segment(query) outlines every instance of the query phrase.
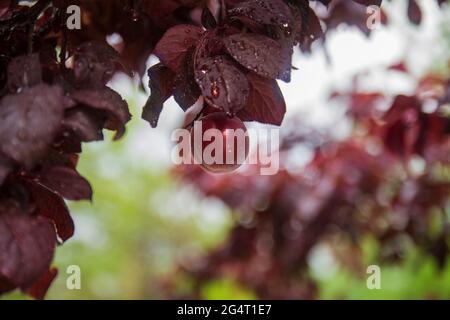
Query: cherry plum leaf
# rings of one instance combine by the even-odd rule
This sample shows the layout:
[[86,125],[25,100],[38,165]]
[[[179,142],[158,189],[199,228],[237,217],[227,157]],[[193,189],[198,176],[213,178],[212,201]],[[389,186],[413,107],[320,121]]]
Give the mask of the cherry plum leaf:
[[416,0],[408,0],[408,4],[407,11],[408,17],[412,24],[418,25],[421,23],[422,19],[422,12]]
[[105,127],[107,129],[116,131],[115,140],[120,139],[123,135],[125,131],[125,124],[131,119],[131,115],[129,112],[127,104],[118,93],[108,87],[105,86],[101,88],[91,89],[81,89],[76,91],[71,94],[71,98],[80,104],[103,112],[106,120]]
[[203,27],[206,29],[213,29],[217,27],[217,22],[214,16],[208,7],[206,5],[203,7],[201,19]]
[[74,57],[74,73],[76,81],[80,87],[89,88],[103,86],[112,78],[116,70],[116,65],[121,62],[119,54],[116,50],[106,43],[100,42],[85,42],[75,50]]
[[355,2],[365,6],[376,6],[380,7],[382,3],[382,0],[352,0]]
[[280,89],[276,81],[275,80],[267,79],[252,73],[247,74],[250,85],[250,94],[247,106],[240,111],[237,115],[242,121],[254,121],[267,124],[281,125],[286,111],[286,106],[284,98]]
[[30,167],[36,163],[45,153],[54,138],[55,134],[59,128],[63,113],[63,92],[61,88],[57,86],[51,86],[44,84],[39,84],[31,88],[27,88],[17,94],[5,96],[0,102],[0,151],[12,159],[25,166]]
[[42,74],[41,67],[39,59],[39,54],[35,53],[34,54],[24,55],[15,58],[9,63],[7,72],[8,74],[8,83],[7,85],[10,92],[17,92],[18,89],[26,87],[30,87],[42,82]]
[[53,257],[56,241],[55,229],[50,220],[41,216],[34,217],[22,212],[17,209],[13,211],[9,210],[1,212],[5,208],[0,208],[0,278],[4,279],[15,287],[18,286],[27,286],[31,284],[43,274],[49,267]]
[[235,34],[224,39],[224,43],[227,50],[233,58],[246,68],[264,77],[273,79],[280,78],[286,81],[290,81],[291,61],[291,57],[288,51],[283,49],[281,45],[274,40],[264,36],[255,34],[244,34]]
[[58,236],[62,241],[66,241],[73,236],[75,228],[74,223],[70,215],[69,210],[65,202],[60,195],[35,182],[27,182],[26,185],[36,205],[36,214],[49,219],[54,224]]
[[245,74],[238,69],[230,59],[225,56],[218,56],[199,60],[195,72],[196,81],[199,86],[206,101],[213,106],[230,114],[234,114],[244,107],[247,103],[249,92],[249,84]]
[[67,167],[59,166],[55,167],[46,168],[40,171],[38,182],[51,190],[59,194],[66,199],[75,201],[80,200],[91,200],[93,191],[88,181],[79,174],[75,169]]
[[42,275],[30,285],[22,288],[22,291],[35,299],[39,300],[43,300],[49,288],[54,280],[58,274],[58,269],[52,268],[44,272]]
[[103,135],[102,130],[104,123],[103,119],[96,111],[86,107],[76,107],[67,111],[64,118],[62,122],[63,132],[73,135],[78,139],[84,142],[87,142],[103,140]]
[[172,71],[177,72],[182,68],[187,52],[197,44],[202,34],[202,29],[198,27],[190,25],[178,25],[169,29],[158,43],[155,49],[154,53],[165,66],[169,67]]
[[242,18],[251,20],[262,25],[273,25],[282,28],[291,28],[291,26],[293,19],[292,13],[288,5],[281,0],[250,0],[241,2],[233,8],[229,10],[230,17],[235,18],[242,19]]
[[301,26],[296,28],[295,40],[299,43],[302,50],[307,52],[311,51],[311,47],[312,43],[318,39],[322,38],[324,35],[320,20],[317,16],[313,9],[308,6],[305,8],[301,8],[300,12],[301,20]]
[[175,78],[174,81],[174,89],[173,94],[175,100],[184,111],[188,109],[197,101],[201,94],[201,92],[195,80],[194,67],[194,63],[193,58],[194,52],[192,51],[187,54],[182,70]]
[[174,86],[175,73],[173,72],[167,67],[161,64],[157,64],[148,70],[149,80],[149,85],[151,92],[151,94],[146,103],[143,109],[142,118],[150,123],[151,127],[154,128],[157,126],[160,114],[162,110],[164,102],[172,95]]

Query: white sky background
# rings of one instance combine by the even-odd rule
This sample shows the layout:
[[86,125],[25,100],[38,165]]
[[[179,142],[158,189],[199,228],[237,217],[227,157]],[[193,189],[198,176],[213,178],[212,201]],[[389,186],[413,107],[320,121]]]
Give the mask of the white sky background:
[[[292,72],[292,81],[288,84],[279,82],[288,106],[285,123],[290,119],[299,115],[306,124],[323,128],[331,127],[337,136],[345,136],[349,128],[341,109],[327,101],[331,90],[343,90],[350,87],[353,76],[362,72],[369,71],[369,76],[365,77],[363,83],[364,89],[380,91],[394,94],[411,92],[414,88],[415,81],[409,77],[395,71],[386,72],[385,68],[404,59],[412,72],[417,77],[425,73],[436,63],[436,58],[446,56],[446,47],[442,39],[442,29],[444,23],[450,24],[450,11],[447,7],[444,13],[438,9],[436,1],[426,0],[418,1],[423,9],[423,20],[420,28],[409,23],[406,16],[406,0],[397,0],[392,3],[385,0],[383,6],[388,13],[389,25],[380,27],[368,38],[357,29],[343,25],[336,30],[327,34],[326,48],[330,61],[328,61],[323,47],[315,46],[311,55],[302,54],[297,51],[293,58],[293,64],[300,70]],[[152,129],[140,116],[141,108],[149,96],[132,89],[137,85],[123,75],[117,75],[110,85],[125,98],[137,100],[138,110],[133,119],[137,127],[127,133],[127,147],[135,160],[129,161],[145,161],[153,169],[162,169],[172,166],[170,155],[173,145],[171,134],[174,129],[179,128],[183,121],[184,114],[172,98],[167,102],[161,115],[158,128]],[[156,57],[151,56],[148,62],[149,67],[158,62]],[[143,82],[148,83],[147,76]],[[148,94],[150,89],[146,88]]]

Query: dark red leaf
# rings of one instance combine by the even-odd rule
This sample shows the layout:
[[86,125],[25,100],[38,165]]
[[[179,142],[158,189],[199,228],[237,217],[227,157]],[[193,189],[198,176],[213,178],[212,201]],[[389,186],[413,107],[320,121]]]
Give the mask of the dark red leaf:
[[389,67],[388,69],[404,73],[408,73],[409,71],[406,65],[405,66],[405,62],[402,61],[402,62],[397,63],[390,66]]
[[198,27],[190,25],[178,25],[173,27],[166,32],[163,37],[158,43],[155,49],[154,53],[160,60],[163,64],[171,69],[175,72],[179,72],[180,71],[186,56],[187,51],[196,45],[202,34],[202,29]]
[[192,49],[186,56],[183,67],[180,72],[175,78],[174,89],[173,94],[175,100],[184,111],[188,109],[197,101],[201,94],[201,92],[195,80],[193,55],[194,53]]
[[249,92],[249,86],[248,81],[244,74],[234,65],[232,61],[225,56],[219,56],[212,58],[201,59],[197,61],[195,73],[196,81],[200,88],[204,97],[209,104],[228,113],[233,114],[237,112],[244,107],[247,103]]
[[41,65],[39,59],[39,54],[35,53],[36,54],[24,55],[15,58],[9,63],[8,68],[8,87],[11,92],[17,92],[18,89],[28,87],[34,86],[42,81]]
[[411,118],[404,115],[406,111],[412,110],[418,113],[421,109],[421,105],[419,101],[416,97],[412,96],[399,95],[395,99],[391,107],[384,116],[384,120],[390,125],[396,121],[404,119],[407,120]]
[[344,94],[334,93],[331,98],[345,98],[345,102],[349,108],[349,113],[353,116],[360,119],[369,119],[378,117],[380,115],[381,111],[377,109],[379,107],[380,103],[384,102],[385,98],[381,93],[375,92],[355,92],[357,93]]
[[106,120],[105,128],[116,131],[115,140],[116,140],[122,137],[125,131],[125,124],[131,119],[131,115],[128,110],[128,105],[119,94],[108,87],[105,86],[97,89],[83,89],[75,91],[71,94],[71,98],[80,104],[105,112]]
[[206,29],[213,29],[217,27],[217,22],[214,16],[208,7],[206,5],[203,7],[201,19],[203,27]]
[[303,51],[310,52],[312,43],[318,39],[323,37],[324,34],[322,28],[320,21],[313,9],[310,8],[308,3],[308,5],[299,7],[300,12],[299,13],[301,24],[295,28],[296,32],[295,36],[295,40],[300,44],[300,47]]
[[[442,143],[446,141],[450,141],[449,136],[447,130],[448,130],[447,126],[450,122],[450,119],[441,116],[437,114],[420,114],[420,127],[421,131],[419,136],[414,147],[414,151],[418,154],[425,156],[426,159],[429,154],[435,151]],[[450,160],[450,151],[447,157],[447,161]],[[428,152],[431,150],[432,152]]]
[[50,149],[44,161],[41,162],[41,167],[60,166],[67,166],[75,169],[78,163],[79,155],[74,153],[66,153],[60,152],[58,151],[53,148],[51,149]]
[[102,129],[104,125],[104,121],[96,111],[86,107],[77,107],[71,109],[67,111],[65,117],[62,122],[63,130],[64,133],[69,133],[73,135],[78,139],[84,142],[87,142],[103,140],[103,136]]
[[92,189],[88,181],[79,174],[75,169],[67,167],[50,167],[42,170],[39,175],[39,183],[51,190],[59,194],[66,199],[75,201],[80,200],[92,200]]
[[368,6],[372,6],[372,5],[380,7],[382,3],[382,0],[353,0],[353,1],[358,3],[362,5]]
[[356,27],[364,33],[364,34],[369,35],[371,31],[368,26],[368,18],[367,11],[366,7],[352,1],[344,0],[336,0],[331,4],[328,16],[325,20],[328,30],[336,28],[341,24],[345,24]]
[[56,237],[54,228],[51,222],[46,218],[41,216],[33,217],[16,209],[15,210],[2,208],[0,210],[0,278],[5,279],[12,285],[16,287],[21,286],[27,286],[34,282],[36,279],[48,269],[52,260],[56,242]]
[[167,67],[161,64],[157,64],[148,70],[149,80],[149,85],[151,92],[151,94],[146,103],[143,109],[142,118],[150,123],[150,125],[154,128],[157,126],[160,114],[162,110],[164,102],[172,95],[173,91],[175,74]]
[[247,106],[240,111],[237,115],[242,121],[256,121],[262,123],[277,125],[281,125],[286,111],[286,106],[284,98],[280,89],[276,81],[264,78],[252,73],[247,75],[250,85],[250,94]]
[[229,11],[230,16],[233,17],[249,19],[263,25],[273,25],[283,29],[291,29],[293,18],[290,8],[281,0],[250,0],[248,1],[243,1]]
[[410,96],[398,95],[394,101],[391,107],[385,115],[384,119],[386,122],[386,128],[384,136],[384,141],[386,146],[391,152],[407,159],[414,153],[416,144],[421,133],[422,127],[420,114],[421,110],[421,105],[415,96]]
[[74,55],[74,70],[76,81],[81,87],[88,88],[102,86],[110,80],[116,71],[116,64],[120,62],[118,52],[106,43],[98,42],[86,42],[77,48]]
[[291,57],[287,51],[283,49],[279,43],[265,36],[255,34],[243,33],[239,33],[228,37],[224,39],[224,43],[227,50],[236,61],[246,68],[264,77],[274,79],[279,78],[285,81],[290,81],[291,63]]
[[3,153],[26,167],[31,167],[46,151],[53,139],[55,134],[59,128],[63,112],[63,93],[61,87],[40,84],[31,88],[27,88],[15,95],[6,95],[0,102],[0,149]]
[[42,300],[45,296],[50,286],[56,277],[58,273],[58,269],[56,268],[51,268],[43,273],[40,277],[29,286],[22,288],[22,291],[35,299]]
[[209,31],[206,31],[202,36],[199,42],[196,47],[194,55],[194,63],[197,68],[198,66],[198,61],[207,58],[212,57],[223,54],[224,45],[222,41],[222,37],[218,35],[217,30],[213,30]]
[[411,22],[416,25],[418,25],[421,23],[422,19],[422,12],[419,6],[416,1],[417,0],[408,0],[408,6],[407,11],[408,17]]
[[63,199],[59,195],[45,187],[34,182],[28,182],[26,185],[31,194],[31,196],[36,204],[36,214],[47,218],[54,223],[58,237],[63,241],[65,241],[72,237],[74,233],[74,223],[70,215],[68,208]]

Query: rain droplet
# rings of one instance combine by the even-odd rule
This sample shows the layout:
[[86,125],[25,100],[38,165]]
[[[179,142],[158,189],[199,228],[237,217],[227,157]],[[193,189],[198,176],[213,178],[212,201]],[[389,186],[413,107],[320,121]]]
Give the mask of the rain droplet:
[[284,23],[286,24],[283,24],[284,33],[286,37],[290,37],[292,34],[292,28],[288,25],[290,24]]
[[211,91],[212,97],[216,99],[217,98],[218,98],[220,94],[220,90],[216,83],[213,83],[211,87]]
[[136,22],[139,20],[140,16],[139,12],[138,11],[133,9],[132,12],[132,19],[135,23]]
[[206,74],[209,70],[208,66],[207,65],[203,65],[202,67],[201,65],[200,71],[202,74]]

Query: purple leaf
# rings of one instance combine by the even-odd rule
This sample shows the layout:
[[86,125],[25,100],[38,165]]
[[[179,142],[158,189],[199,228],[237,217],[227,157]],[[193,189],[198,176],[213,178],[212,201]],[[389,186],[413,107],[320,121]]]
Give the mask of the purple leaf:
[[408,17],[412,24],[418,25],[421,23],[422,19],[422,13],[420,8],[416,1],[417,0],[408,0],[408,7],[407,9]]
[[217,22],[214,16],[206,4],[203,8],[202,13],[201,20],[202,24],[205,29],[213,29],[217,27]]
[[30,87],[42,82],[42,76],[41,67],[39,59],[39,54],[35,53],[36,54],[24,55],[15,58],[9,63],[7,72],[8,74],[8,81],[7,85],[10,92],[17,92],[18,89],[26,87]]
[[207,58],[223,54],[224,45],[222,41],[222,37],[217,34],[217,30],[210,30],[212,31],[207,31],[203,34],[196,47],[194,55],[194,63],[197,68],[198,65],[198,61]]
[[53,140],[56,132],[59,128],[63,112],[63,93],[61,87],[40,84],[31,88],[27,88],[18,94],[5,96],[0,102],[0,149],[3,153],[26,167],[31,167],[42,157]]
[[201,90],[204,97],[209,104],[230,114],[236,113],[246,105],[249,93],[249,86],[248,81],[244,74],[234,65],[232,61],[225,56],[217,56],[217,57],[198,60],[195,72],[196,80]]
[[309,5],[300,8],[301,23],[301,27],[296,28],[296,32],[295,39],[300,45],[301,49],[306,52],[310,52],[312,43],[318,39],[323,37],[324,34],[322,28],[320,21],[313,9],[311,9]]
[[166,32],[163,37],[158,43],[155,49],[154,53],[165,66],[169,67],[172,71],[177,72],[181,69],[188,50],[195,46],[201,37],[202,33],[202,29],[198,27],[190,25],[178,25],[173,27]]
[[160,114],[162,110],[164,102],[172,95],[173,91],[175,74],[167,67],[161,64],[157,64],[148,70],[149,80],[149,85],[151,92],[151,94],[146,103],[143,109],[142,118],[150,123],[151,127],[154,128],[157,126]]
[[36,214],[47,218],[54,223],[58,237],[63,241],[65,241],[72,237],[74,233],[74,223],[70,215],[68,208],[63,199],[59,195],[45,187],[34,182],[27,182],[26,186],[30,192],[33,199],[36,204]]
[[43,273],[43,274],[29,286],[22,288],[22,291],[35,299],[43,300],[49,288],[54,280],[58,274],[58,268],[51,268]]
[[224,43],[227,50],[236,61],[246,68],[264,77],[273,79],[280,78],[287,81],[290,80],[291,62],[291,57],[288,51],[283,49],[279,43],[265,36],[254,34],[248,34],[235,34],[224,39]]
[[243,1],[229,11],[230,16],[233,17],[249,19],[263,25],[273,25],[286,30],[291,30],[293,18],[290,8],[281,0],[250,0],[248,1]]
[[38,182],[51,190],[59,194],[66,199],[75,201],[80,200],[92,200],[92,189],[88,181],[79,174],[76,170],[72,168],[59,166],[60,167],[52,167],[43,169],[40,173]]
[[63,132],[67,132],[73,135],[78,139],[84,142],[87,142],[103,140],[103,135],[102,130],[104,122],[98,113],[91,109],[86,107],[77,107],[67,111],[62,123],[63,128]]
[[250,94],[247,106],[236,115],[243,121],[256,121],[261,123],[277,125],[281,125],[286,111],[286,106],[284,98],[280,89],[276,81],[264,78],[250,72],[247,76],[250,84]]
[[3,205],[0,209],[0,278],[14,287],[20,286],[20,287],[29,285],[39,278],[49,267],[53,257],[56,241],[56,237],[54,228],[51,222],[47,219],[41,216],[33,217],[14,208],[6,208]]
[[198,99],[201,94],[201,92],[195,80],[193,54],[193,49],[187,55],[183,67],[181,71],[175,78],[175,88],[173,93],[175,100],[184,111],[190,108]]
[[119,94],[108,87],[105,86],[97,89],[83,89],[75,91],[71,95],[72,99],[81,104],[95,109],[104,112],[106,120],[105,128],[116,131],[115,140],[120,139],[123,135],[125,131],[125,125],[131,118],[128,108],[127,103],[123,100]]
[[355,2],[365,6],[376,6],[380,7],[382,3],[382,0],[352,0]]
[[[327,26],[327,30],[330,30],[336,28],[341,24],[345,24],[356,27],[362,31],[365,35],[369,35],[372,31],[369,27],[367,18],[368,20],[367,8],[355,2],[351,1],[344,1],[335,1],[331,4],[328,16],[325,20]],[[382,15],[382,22],[385,17],[381,11]]]
[[105,43],[95,42],[86,42],[76,49],[74,56],[74,72],[76,81],[81,87],[88,88],[96,87],[105,85],[112,77],[116,70],[116,66],[120,61],[118,52],[113,49],[112,47]]

